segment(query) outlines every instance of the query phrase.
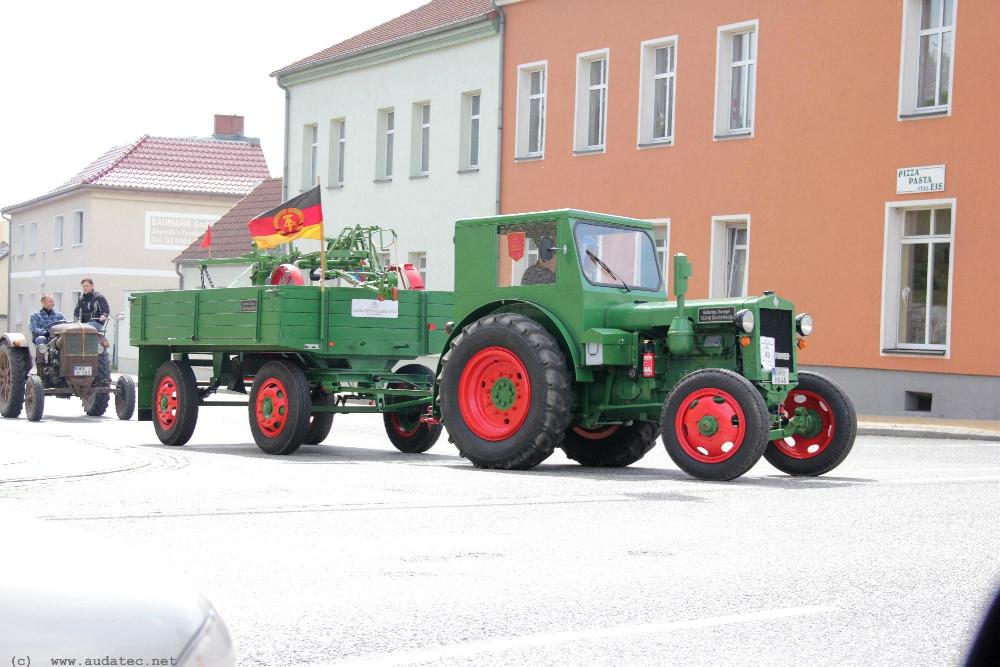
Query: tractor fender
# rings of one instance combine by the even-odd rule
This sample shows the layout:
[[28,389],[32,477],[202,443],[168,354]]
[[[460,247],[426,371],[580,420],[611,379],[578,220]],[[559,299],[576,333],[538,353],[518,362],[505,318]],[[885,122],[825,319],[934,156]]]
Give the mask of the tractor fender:
[[20,333],[9,332],[0,335],[0,342],[6,342],[11,347],[29,349],[29,342],[26,336]]
[[[593,382],[593,371],[584,365],[581,358],[581,347],[572,336],[567,328],[552,311],[537,303],[521,299],[506,299],[485,304],[470,313],[453,327],[442,351],[447,351],[453,338],[457,336],[465,326],[487,315],[495,313],[512,312],[522,314],[536,321],[548,330],[556,339],[571,365],[574,378],[579,382]],[[436,375],[440,376],[441,364],[439,359]]]

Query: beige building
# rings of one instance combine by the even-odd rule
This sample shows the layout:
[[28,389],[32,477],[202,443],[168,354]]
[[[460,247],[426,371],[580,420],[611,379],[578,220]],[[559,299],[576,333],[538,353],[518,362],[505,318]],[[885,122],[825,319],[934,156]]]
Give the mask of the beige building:
[[[243,137],[243,117],[217,116],[213,138],[163,138],[144,136],[132,144],[112,149],[63,185],[38,198],[2,209],[11,220],[10,294],[11,304],[10,330],[28,333],[30,313],[38,309],[41,294],[52,292],[58,309],[71,320],[83,277],[93,278],[96,289],[105,296],[114,315],[126,313],[127,295],[134,291],[178,288],[179,278],[172,260],[218,218],[270,174],[258,141]],[[109,337],[116,334],[114,322],[108,328]]]

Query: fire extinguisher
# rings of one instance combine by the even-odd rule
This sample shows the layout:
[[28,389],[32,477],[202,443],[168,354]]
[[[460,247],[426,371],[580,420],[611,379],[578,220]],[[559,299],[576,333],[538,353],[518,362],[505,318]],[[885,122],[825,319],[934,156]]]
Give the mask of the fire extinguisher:
[[650,341],[646,341],[644,351],[642,355],[642,378],[651,378],[655,377],[655,354],[652,342]]

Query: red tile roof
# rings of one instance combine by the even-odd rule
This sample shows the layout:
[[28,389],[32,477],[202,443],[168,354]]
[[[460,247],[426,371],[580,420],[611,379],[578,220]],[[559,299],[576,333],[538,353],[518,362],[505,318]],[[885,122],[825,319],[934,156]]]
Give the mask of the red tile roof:
[[495,12],[492,0],[432,0],[432,1],[398,17],[273,72],[271,76],[276,76],[360,52],[417,37],[423,34],[490,16]]
[[259,143],[246,141],[228,141],[199,138],[164,138],[145,135],[132,144],[113,148],[101,156],[69,180],[43,196],[5,208],[5,212],[45,198],[86,185],[160,191],[244,195],[262,180],[271,176]]
[[[259,214],[276,207],[282,202],[282,178],[270,178],[261,182],[248,194],[223,215],[212,227],[212,237],[211,258],[228,258],[239,257],[252,251],[252,239],[247,226],[248,222]],[[174,260],[174,262],[195,261],[210,258],[209,250],[200,248],[204,233]]]

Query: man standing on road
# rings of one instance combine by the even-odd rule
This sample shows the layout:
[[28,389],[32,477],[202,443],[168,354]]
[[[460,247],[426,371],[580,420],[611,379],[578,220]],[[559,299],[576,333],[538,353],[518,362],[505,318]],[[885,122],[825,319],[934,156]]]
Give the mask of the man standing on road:
[[54,324],[65,320],[64,316],[59,312],[54,310],[55,303],[54,298],[51,294],[44,294],[41,299],[42,308],[38,311],[31,314],[30,321],[31,331],[35,346],[47,343],[49,338],[49,327]]
[[97,330],[101,331],[110,314],[110,309],[106,298],[94,289],[94,281],[88,277],[81,280],[82,294],[74,310],[74,320],[88,324]]

